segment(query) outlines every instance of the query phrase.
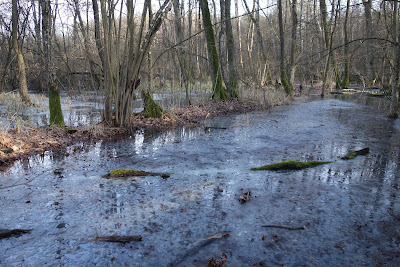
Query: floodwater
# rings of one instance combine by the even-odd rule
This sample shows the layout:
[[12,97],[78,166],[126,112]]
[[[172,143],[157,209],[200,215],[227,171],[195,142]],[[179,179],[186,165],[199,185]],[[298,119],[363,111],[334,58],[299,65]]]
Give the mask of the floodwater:
[[[112,142],[101,142],[83,147],[77,146],[69,148],[64,153],[48,153],[17,163],[0,177],[0,228],[33,229],[30,234],[0,240],[0,266],[206,266],[209,257],[220,259],[223,252],[227,255],[227,266],[400,266],[400,123],[372,110],[367,106],[338,99],[313,100],[298,100],[294,104],[275,108],[272,112],[257,112],[213,119],[205,122],[206,128],[182,128],[161,133],[145,134],[138,132],[130,138]],[[287,159],[300,160],[333,160],[333,163],[303,170],[279,172],[263,171],[250,171],[250,168]],[[172,176],[166,180],[156,176],[119,179],[106,179],[101,177],[114,168],[129,168],[154,172],[169,172]],[[142,235],[143,241],[122,244],[94,241],[94,236]],[[349,150],[365,148],[370,147],[370,154],[347,161],[339,159]],[[307,226],[301,230],[261,227],[265,225],[296,227]],[[247,203],[239,203],[239,197],[250,190],[251,194]],[[206,239],[215,234],[230,234],[224,238]]]
[[[76,93],[71,96],[64,92],[61,93],[61,103],[65,124],[69,126],[76,127],[99,123],[102,118],[104,96],[97,91],[87,91],[81,94]],[[12,128],[16,127],[15,119],[10,121],[10,117],[18,117],[36,127],[48,125],[50,115],[48,105],[48,97],[46,96],[31,93],[30,96],[38,106],[29,107],[17,110],[10,108],[10,104],[6,105],[0,105],[0,124],[4,125],[8,128]],[[185,106],[185,94],[166,92],[161,93],[154,93],[153,98],[156,102],[166,108]],[[133,112],[137,113],[143,110],[143,100],[139,97],[132,102]],[[205,93],[191,93],[192,102],[204,101],[210,96]]]

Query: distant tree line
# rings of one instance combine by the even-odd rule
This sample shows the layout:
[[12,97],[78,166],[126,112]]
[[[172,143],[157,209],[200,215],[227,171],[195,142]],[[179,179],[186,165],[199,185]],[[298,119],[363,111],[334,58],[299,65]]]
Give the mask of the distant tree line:
[[[243,85],[254,88],[265,87],[275,91],[275,85],[280,84],[288,95],[292,95],[294,89],[311,84],[320,84],[323,94],[330,88],[346,89],[352,83],[361,83],[365,87],[376,87],[392,93],[391,116],[398,116],[398,87],[400,71],[398,16],[398,1],[350,0],[281,0],[274,1],[224,0],[172,0],[156,1],[146,0],[140,2],[129,0],[71,0],[63,1],[37,0],[23,1],[14,0],[0,2],[0,91],[19,89],[23,102],[30,102],[27,88],[46,92],[58,99],[59,88],[67,90],[101,90],[105,97],[104,118],[115,125],[129,125],[132,101],[139,89],[148,93],[179,85],[185,93],[187,105],[191,103],[190,95],[194,84],[200,82],[209,83],[212,97],[216,99],[234,98],[238,96],[238,86]],[[64,124],[56,118],[60,116],[54,111],[54,124]],[[53,107],[60,105],[54,100]]]

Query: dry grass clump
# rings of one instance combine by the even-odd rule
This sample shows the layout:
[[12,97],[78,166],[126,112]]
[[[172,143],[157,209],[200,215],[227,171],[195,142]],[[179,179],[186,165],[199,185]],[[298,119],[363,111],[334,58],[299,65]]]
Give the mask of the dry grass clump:
[[104,124],[93,124],[95,125],[90,125],[86,126],[84,130],[87,131],[89,137],[96,138],[97,138],[101,137],[105,135],[105,128]]
[[239,93],[240,99],[249,99],[255,101],[260,105],[261,105],[265,108],[270,108],[281,105],[289,104],[293,101],[292,97],[287,96],[283,89],[276,88],[273,86],[264,86],[260,87],[250,87],[252,88],[244,87],[240,87],[238,91]]

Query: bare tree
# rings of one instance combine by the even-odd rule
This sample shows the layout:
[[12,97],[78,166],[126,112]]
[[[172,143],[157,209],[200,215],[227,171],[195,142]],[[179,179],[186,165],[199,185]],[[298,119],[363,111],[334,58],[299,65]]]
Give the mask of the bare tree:
[[183,82],[185,87],[186,99],[186,104],[189,105],[191,104],[190,99],[189,85],[189,81],[188,77],[190,74],[188,67],[187,62],[184,56],[183,51],[182,45],[180,44],[183,39],[183,31],[181,23],[181,18],[180,5],[179,0],[175,0],[173,6],[174,7],[175,23],[176,43],[179,44],[176,50],[183,80]]
[[292,95],[293,88],[289,81],[288,81],[285,68],[285,45],[284,34],[283,19],[282,0],[278,0],[278,12],[279,28],[280,48],[280,65],[281,81],[287,95]]
[[[102,28],[104,36],[104,78],[103,87],[105,91],[105,96],[104,117],[106,121],[117,126],[128,125],[132,114],[132,102],[135,95],[135,90],[138,86],[140,82],[139,74],[156,33],[161,27],[164,17],[172,7],[173,0],[165,0],[149,24],[149,27],[145,34],[145,23],[150,1],[146,0],[144,4],[140,22],[138,36],[135,36],[132,28],[128,27],[126,34],[123,50],[125,54],[122,60],[119,51],[119,44],[122,35],[121,31],[122,15],[123,7],[120,8],[119,20],[116,24],[114,13],[114,0],[100,0],[102,19]],[[131,0],[127,2],[128,15],[128,24],[133,23],[134,15],[133,5]],[[121,69],[126,71],[120,71]]]
[[49,123],[52,125],[64,126],[64,120],[61,107],[60,94],[58,86],[55,77],[55,70],[53,54],[52,37],[54,33],[54,27],[50,0],[39,0],[42,12],[42,42],[43,52],[45,67],[45,83],[48,88],[49,99],[50,119]]
[[199,0],[201,10],[203,18],[203,26],[204,26],[207,43],[208,57],[210,63],[211,71],[211,75],[213,87],[213,92],[212,99],[227,99],[228,97],[226,90],[223,85],[222,81],[221,72],[219,64],[219,57],[217,51],[215,40],[214,31],[212,26],[210,13],[207,0]]
[[25,103],[30,104],[31,102],[28,92],[26,74],[25,67],[25,63],[23,54],[19,46],[18,41],[18,35],[19,13],[17,0],[12,0],[12,45],[14,50],[17,55],[18,74],[19,80],[19,91],[21,98],[21,100]]

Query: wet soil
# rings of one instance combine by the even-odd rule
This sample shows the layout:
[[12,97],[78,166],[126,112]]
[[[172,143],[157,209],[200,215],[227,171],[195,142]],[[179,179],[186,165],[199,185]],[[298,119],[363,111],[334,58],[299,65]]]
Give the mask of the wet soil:
[[[337,99],[314,101],[299,100],[292,105],[277,107],[272,112],[258,111],[245,114],[224,116],[206,120],[203,127],[185,127],[159,133],[136,132],[130,138],[84,146],[81,152],[74,147],[67,147],[63,153],[47,153],[16,162],[0,179],[0,229],[32,229],[31,233],[0,240],[0,266],[206,266],[209,258],[219,259],[225,253],[227,266],[363,266],[400,266],[400,169],[400,121],[389,119],[366,106]],[[296,171],[250,171],[250,168],[288,159],[334,161],[333,163]],[[117,167],[172,174],[168,179],[152,176],[140,178],[106,179],[101,177]],[[96,236],[110,236],[114,235],[129,236],[141,235],[143,241],[124,243],[93,241]],[[347,161],[339,159],[349,151],[364,148],[370,147],[370,153]],[[245,203],[239,200],[244,194],[249,197]]]

